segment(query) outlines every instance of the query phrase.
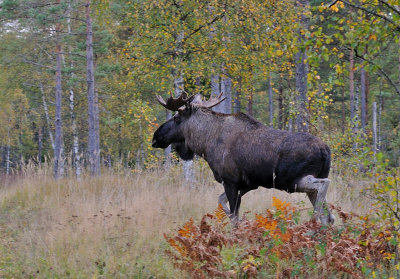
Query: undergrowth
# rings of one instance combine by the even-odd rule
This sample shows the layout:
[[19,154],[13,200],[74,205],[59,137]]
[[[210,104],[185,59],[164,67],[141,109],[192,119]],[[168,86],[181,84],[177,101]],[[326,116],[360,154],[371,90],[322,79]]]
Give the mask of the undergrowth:
[[[0,278],[197,278],[231,277],[238,278],[354,278],[358,276],[382,278],[395,277],[397,257],[394,250],[398,237],[394,230],[380,221],[398,226],[397,196],[398,174],[380,170],[369,177],[340,177],[334,171],[330,177],[332,181],[327,198],[329,202],[339,205],[347,211],[355,211],[363,216],[372,208],[371,198],[359,194],[361,189],[367,190],[364,185],[374,185],[374,197],[384,198],[386,208],[379,208],[380,220],[349,215],[348,219],[338,218],[334,227],[321,228],[319,224],[308,220],[307,210],[300,210],[278,200],[288,201],[293,205],[311,206],[305,194],[289,194],[278,190],[261,188],[245,195],[242,205],[243,212],[265,213],[257,215],[247,214],[237,228],[233,228],[221,209],[213,212],[223,187],[215,181],[212,173],[204,161],[198,161],[195,165],[196,180],[190,183],[184,180],[180,166],[174,164],[167,172],[164,168],[144,171],[106,172],[100,177],[95,178],[84,175],[80,180],[67,177],[58,181],[53,181],[51,169],[44,167],[37,169],[27,167],[20,175],[0,181]],[[342,258],[345,267],[355,273],[335,271],[341,260],[330,262],[328,255],[344,254],[340,249],[347,249],[348,255]],[[169,233],[166,241],[162,233],[174,231],[177,227],[183,229],[175,234]],[[356,255],[351,255],[349,246],[353,249]],[[355,268],[346,262],[357,263]],[[205,211],[214,213],[204,216]]]
[[205,214],[198,225],[191,218],[173,236],[164,235],[170,246],[166,251],[176,268],[187,272],[191,278],[377,278],[388,278],[396,273],[398,267],[395,263],[395,246],[390,241],[393,229],[389,223],[370,222],[370,217],[362,217],[355,214],[346,213],[338,207],[331,206],[342,221],[342,225],[324,226],[314,219],[303,223],[299,222],[299,210],[289,204],[273,197],[273,209],[269,209],[263,214],[255,214],[255,218],[251,220],[246,217],[233,229],[221,206],[212,214]]

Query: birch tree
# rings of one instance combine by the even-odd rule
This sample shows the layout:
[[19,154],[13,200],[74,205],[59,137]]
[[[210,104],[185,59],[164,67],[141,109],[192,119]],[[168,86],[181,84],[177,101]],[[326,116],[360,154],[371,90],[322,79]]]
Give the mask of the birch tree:
[[[56,105],[55,118],[55,131],[54,154],[54,178],[58,179],[63,176],[64,170],[63,145],[62,119],[62,60],[62,50],[60,38],[61,28],[61,23],[57,21],[55,32],[55,43],[56,67],[55,71],[56,79],[55,94],[56,98],[55,107]],[[60,0],[57,0],[57,3],[60,4]]]
[[91,20],[90,8],[91,2],[89,1],[85,3],[86,26],[86,50],[87,72],[87,82],[88,104],[88,123],[89,127],[88,134],[88,147],[89,159],[90,171],[91,175],[100,175],[101,171],[100,166],[100,147],[99,124],[99,117],[98,100],[97,93],[95,89],[94,72],[93,42],[92,19]]

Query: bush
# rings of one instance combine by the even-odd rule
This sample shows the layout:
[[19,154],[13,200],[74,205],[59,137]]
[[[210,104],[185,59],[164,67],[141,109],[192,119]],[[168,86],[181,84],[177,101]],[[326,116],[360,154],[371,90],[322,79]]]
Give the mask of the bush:
[[191,219],[179,229],[175,235],[165,237],[170,246],[166,252],[170,257],[175,267],[188,273],[193,278],[265,278],[272,276],[279,278],[358,278],[372,277],[385,274],[388,278],[395,269],[391,268],[394,247],[388,239],[392,233],[389,225],[370,222],[368,218],[346,213],[339,208],[331,206],[332,210],[336,211],[343,224],[334,226],[323,226],[314,219],[303,223],[299,223],[299,210],[289,204],[273,198],[274,210],[268,209],[265,214],[258,215],[252,220],[245,217],[235,228],[231,228],[228,218],[223,211],[221,206],[212,214],[205,214],[198,225]]

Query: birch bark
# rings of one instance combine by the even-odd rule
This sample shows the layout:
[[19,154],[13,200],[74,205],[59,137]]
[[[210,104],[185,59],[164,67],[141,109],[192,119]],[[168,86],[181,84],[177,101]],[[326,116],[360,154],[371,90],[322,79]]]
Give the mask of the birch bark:
[[88,124],[89,128],[88,141],[88,146],[89,160],[90,172],[93,176],[101,174],[100,165],[99,127],[98,108],[98,100],[96,95],[94,79],[94,69],[93,46],[93,39],[92,22],[90,14],[90,1],[85,3],[86,25],[86,52],[87,68],[88,102]]
[[354,50],[352,49],[350,50],[349,63],[349,84],[350,104],[350,115],[352,127],[354,127],[355,108],[354,107],[355,100],[354,97]]
[[[61,31],[61,23],[56,23],[56,84],[56,100],[55,105],[56,103],[55,116],[55,134],[54,157],[54,178],[59,179],[63,174],[63,165],[64,165],[62,153],[62,147],[63,143],[62,134],[62,118],[61,114],[62,106],[62,76],[61,69],[62,67],[61,62],[62,50],[59,35]],[[57,3],[60,3],[60,0],[58,0]]]
[[[72,158],[73,166],[75,171],[75,175],[78,179],[81,175],[81,166],[79,150],[79,140],[77,128],[75,109],[75,93],[72,84],[69,87],[69,103],[71,123],[72,135],[73,139],[72,148]],[[72,8],[71,1],[68,2],[67,17],[67,31],[70,36],[72,35],[71,20],[71,12]],[[72,58],[70,60],[70,66],[71,70],[70,77],[72,81],[75,77],[74,68],[74,63]],[[68,50],[69,57],[72,57],[72,51],[70,44]],[[65,65],[65,60],[64,63]]]
[[40,89],[42,96],[42,101],[45,114],[46,122],[47,124],[50,141],[53,152],[54,152],[55,148],[54,138],[52,130],[50,118],[48,110],[47,102],[45,97],[43,85],[44,84],[40,83]]

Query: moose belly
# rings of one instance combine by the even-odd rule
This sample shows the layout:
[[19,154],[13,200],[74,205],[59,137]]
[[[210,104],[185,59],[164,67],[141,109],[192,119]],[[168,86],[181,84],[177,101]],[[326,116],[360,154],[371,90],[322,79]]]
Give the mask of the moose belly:
[[275,179],[276,177],[274,169],[275,166],[273,161],[269,160],[258,160],[254,158],[250,161],[243,158],[238,163],[239,172],[241,175],[241,183],[245,187],[250,189],[254,189],[258,187],[258,186],[262,186],[268,188],[272,188],[277,187]]

